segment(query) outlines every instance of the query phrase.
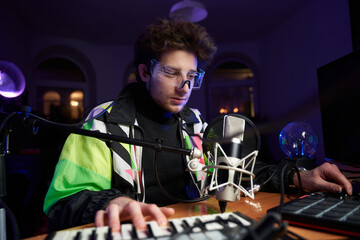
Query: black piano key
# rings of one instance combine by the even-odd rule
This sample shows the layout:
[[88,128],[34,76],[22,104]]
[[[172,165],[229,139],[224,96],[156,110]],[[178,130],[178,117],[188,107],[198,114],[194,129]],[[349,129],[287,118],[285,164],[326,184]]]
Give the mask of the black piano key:
[[93,229],[89,239],[92,240],[96,240],[97,238],[96,228],[94,229]]
[[182,224],[181,224],[184,229],[188,229],[190,227],[189,223],[185,220],[182,220]]
[[184,220],[180,221],[182,222],[181,225],[183,229],[183,232],[181,233],[185,233],[183,234],[193,232],[193,228],[192,227],[186,220],[185,218]]
[[131,237],[134,239],[138,239],[138,236],[137,231],[135,226],[132,226]]
[[82,236],[81,231],[78,231],[74,239],[75,240],[80,240]]
[[230,231],[230,227],[229,226],[225,220],[219,216],[218,215],[215,219],[217,223],[218,223],[223,226],[223,231],[228,232],[226,231]]
[[252,231],[249,227],[245,225],[237,218],[233,215],[231,215],[230,214],[229,219],[235,222],[238,226],[237,225],[237,230],[238,234],[240,234],[242,240],[243,236],[245,236],[251,231]]
[[155,238],[155,237],[150,224],[147,224],[148,236],[148,238]]
[[178,233],[178,232],[173,221],[170,221],[170,224],[169,222],[172,234],[174,234]]
[[242,222],[238,219],[232,215],[230,215],[229,217],[229,221],[230,220],[234,222],[240,226],[243,226]]
[[54,231],[50,232],[46,237],[45,240],[52,240],[54,237],[56,233],[56,231]]
[[227,227],[227,225],[223,218],[222,218],[219,216],[218,215],[215,219],[216,222],[220,224],[224,227]]
[[113,240],[112,234],[112,230],[109,226],[106,236],[106,240]]
[[194,226],[198,227],[203,231],[207,230],[206,229],[206,224],[203,223],[200,219],[201,218],[196,218],[195,223],[194,221]]

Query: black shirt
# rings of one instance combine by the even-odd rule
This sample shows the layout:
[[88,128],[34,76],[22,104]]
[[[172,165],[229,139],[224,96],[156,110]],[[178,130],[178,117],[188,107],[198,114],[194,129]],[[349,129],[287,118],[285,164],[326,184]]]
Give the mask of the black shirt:
[[[144,140],[151,142],[159,142],[167,146],[181,147],[181,140],[179,124],[179,120],[177,115],[166,112],[157,105],[152,99],[147,91],[145,90],[136,101],[136,115],[138,122],[144,133]],[[161,150],[158,154],[158,162],[157,167],[159,178],[166,191],[172,195],[182,199],[187,198],[186,193],[186,184],[189,179],[189,173],[185,171],[185,157],[180,154],[166,152]],[[154,172],[155,151],[148,148],[143,148],[143,154],[142,158],[143,172],[145,179],[145,201],[149,203],[156,203],[161,206],[170,204],[174,202],[167,198],[157,184]]]

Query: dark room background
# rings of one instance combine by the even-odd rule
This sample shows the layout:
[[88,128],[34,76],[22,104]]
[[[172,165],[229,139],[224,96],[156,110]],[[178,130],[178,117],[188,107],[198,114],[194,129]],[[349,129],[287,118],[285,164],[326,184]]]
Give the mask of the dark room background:
[[[208,9],[208,16],[202,23],[218,43],[218,51],[212,64],[206,70],[205,81],[199,91],[193,91],[189,106],[199,109],[209,122],[221,113],[240,113],[252,119],[261,130],[262,138],[261,156],[268,162],[277,161],[283,157],[278,141],[279,132],[287,124],[294,121],[303,121],[309,123],[319,135],[319,144],[315,157],[321,162],[325,160],[322,136],[322,128],[318,92],[317,69],[326,64],[350,53],[356,48],[352,40],[356,18],[351,22],[349,4],[347,0],[321,0],[263,1],[234,0],[230,1],[216,1],[201,1]],[[105,101],[113,100],[125,84],[134,80],[133,67],[133,42],[139,29],[161,17],[167,17],[170,6],[178,1],[157,1],[153,10],[147,1],[96,1],[90,0],[70,1],[47,1],[0,0],[0,59],[15,63],[24,74],[27,86],[25,92],[18,102],[31,107],[33,112],[54,121],[70,123],[78,121],[92,108]],[[14,199],[13,204],[19,206],[16,211],[23,236],[30,236],[46,230],[46,219],[40,214],[43,198],[65,135],[58,131],[53,130],[33,136],[32,130],[22,126],[16,126],[20,133],[14,133],[12,145],[13,153],[8,160],[8,195]],[[108,24],[102,30],[101,24]],[[236,15],[243,16],[239,20]],[[130,12],[125,16],[121,13]]]

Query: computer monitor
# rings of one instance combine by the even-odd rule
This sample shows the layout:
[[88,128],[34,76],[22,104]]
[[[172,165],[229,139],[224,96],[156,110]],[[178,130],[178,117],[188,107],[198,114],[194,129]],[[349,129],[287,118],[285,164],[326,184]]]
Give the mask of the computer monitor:
[[354,52],[327,64],[319,68],[317,72],[322,124],[323,140],[325,151],[325,158],[350,164],[360,164],[360,54]]

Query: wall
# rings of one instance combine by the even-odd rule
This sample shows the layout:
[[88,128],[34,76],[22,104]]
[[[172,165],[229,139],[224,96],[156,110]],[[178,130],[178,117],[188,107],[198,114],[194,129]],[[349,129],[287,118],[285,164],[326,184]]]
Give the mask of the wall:
[[[258,71],[257,78],[259,85],[259,118],[258,126],[263,134],[263,149],[269,150],[273,158],[278,159],[283,156],[278,143],[278,135],[284,125],[292,121],[305,121],[310,123],[318,133],[321,141],[316,157],[322,160],[323,154],[320,111],[317,96],[317,68],[331,61],[350,53],[352,49],[348,8],[348,2],[344,0],[315,0],[296,13],[271,32],[256,41],[224,44],[219,45],[218,57],[229,52],[245,55],[254,62]],[[95,88],[96,93],[93,102],[96,104],[113,99],[117,96],[124,84],[123,76],[133,59],[132,46],[102,45],[71,39],[49,37],[33,33],[15,16],[0,4],[1,13],[0,18],[0,60],[6,60],[14,62],[23,72],[27,80],[28,88],[33,85],[31,72],[34,58],[44,49],[51,46],[64,45],[77,49],[86,57],[94,68],[94,77],[96,84],[90,87]],[[211,71],[207,71],[204,84],[201,90],[194,92],[189,102],[190,106],[197,108],[206,116],[207,105],[206,98],[206,81],[210,81]],[[29,92],[30,101],[33,105],[36,100],[33,92]]]
[[294,121],[304,121],[309,123],[319,135],[320,143],[318,150],[317,158],[322,159],[323,155],[321,119],[318,99],[317,68],[323,65],[352,52],[352,47],[348,1],[331,0],[327,1],[318,0],[312,2],[259,41],[259,66],[261,75],[260,90],[260,106],[261,118],[267,122],[263,130],[267,132],[271,144],[270,148],[274,156],[282,156],[277,140],[277,136],[285,124]]
[[12,62],[17,65],[24,75],[26,79],[28,79],[31,68],[28,64],[30,58],[30,54],[31,36],[30,31],[24,26],[22,22],[9,11],[5,8],[1,2],[0,5],[1,12],[0,17],[0,61],[7,61]]
[[[316,69],[321,66],[352,51],[350,26],[347,1],[339,0],[328,0],[325,5],[324,0],[316,0],[311,2],[272,31],[256,41],[224,44],[219,44],[218,57],[228,52],[239,53],[249,57],[255,63],[258,70],[257,78],[259,85],[259,110],[261,122],[260,126],[266,138],[275,145],[269,147],[276,158],[282,154],[277,143],[277,137],[283,126],[292,121],[307,121],[314,127],[322,140],[319,106],[317,95],[317,82]],[[101,45],[78,40],[37,35],[31,35],[30,31],[15,17],[6,8],[0,16],[0,24],[2,31],[0,35],[0,59],[14,61],[23,71],[30,87],[32,82],[31,75],[32,61],[41,50],[47,47],[57,45],[66,45],[82,52],[88,59],[94,68],[96,93],[91,106],[115,98],[124,85],[124,73],[133,59],[132,46]],[[211,80],[211,68],[206,75],[203,87],[198,91],[194,91],[188,105],[197,108],[206,116],[207,112],[206,91],[206,82]],[[30,98],[30,103],[34,104],[35,98],[33,92],[29,92]],[[323,156],[323,149],[320,144],[318,153]]]
[[[33,38],[32,51],[32,58],[35,58],[38,53],[43,49],[53,46],[64,45],[75,49],[82,53],[94,68],[94,74],[95,84],[89,87],[95,89],[95,93],[96,99],[91,99],[90,106],[86,106],[87,108],[91,108],[100,103],[111,100],[117,97],[124,84],[123,76],[125,71],[129,64],[133,59],[133,55],[132,46],[103,45],[91,43],[86,41],[64,38],[37,35]],[[32,101],[37,100],[33,98]],[[87,69],[83,70],[87,72]]]

